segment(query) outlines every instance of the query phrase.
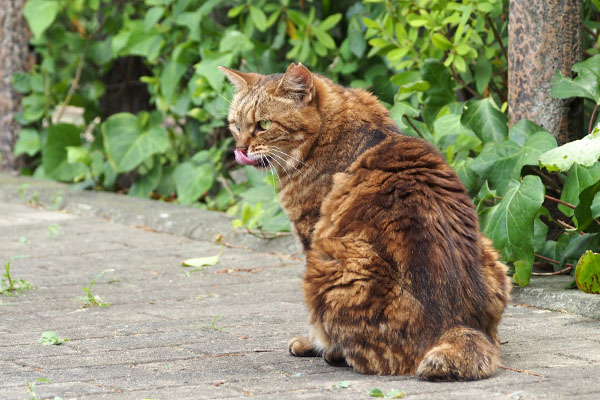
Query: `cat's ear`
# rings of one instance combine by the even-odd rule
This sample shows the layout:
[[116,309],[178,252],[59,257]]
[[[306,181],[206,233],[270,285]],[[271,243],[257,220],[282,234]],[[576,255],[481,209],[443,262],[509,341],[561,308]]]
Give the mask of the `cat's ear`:
[[221,71],[235,87],[238,92],[246,89],[254,84],[260,77],[258,74],[252,73],[243,73],[239,71],[221,66],[217,66]]
[[283,77],[278,86],[276,94],[294,98],[301,100],[306,104],[310,103],[314,97],[315,91],[314,82],[312,74],[302,63],[296,64],[292,63],[287,69]]

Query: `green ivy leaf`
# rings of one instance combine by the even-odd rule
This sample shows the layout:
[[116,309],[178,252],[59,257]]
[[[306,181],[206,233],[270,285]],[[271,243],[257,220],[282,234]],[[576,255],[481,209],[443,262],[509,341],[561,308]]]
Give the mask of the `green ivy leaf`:
[[523,146],[528,138],[539,132],[547,132],[547,131],[533,122],[526,119],[522,119],[512,126],[509,131],[509,139]]
[[513,180],[509,183],[507,192],[499,203],[483,212],[481,216],[481,229],[494,243],[495,247],[500,250],[505,261],[520,260],[529,264],[533,263],[533,256],[534,221],[544,199],[545,187],[538,176],[528,175],[520,182]]
[[533,263],[521,260],[519,260],[514,262],[515,272],[513,276],[513,280],[520,286],[522,287],[526,286],[530,283],[530,279],[532,270]]
[[[563,201],[576,206],[580,203],[580,196],[584,190],[593,185],[600,180],[600,164],[596,164],[593,166],[588,168],[577,164],[573,164],[568,173],[567,178],[564,184],[560,199]],[[558,207],[563,214],[569,217],[573,216],[574,212],[572,208],[559,204]]]
[[28,0],[23,9],[23,14],[35,38],[40,39],[42,35],[46,30],[55,20],[60,8],[60,3],[55,0]]
[[14,155],[17,156],[21,154],[26,154],[31,157],[38,153],[41,149],[41,141],[39,132],[37,130],[29,128],[24,128],[19,132],[18,139],[15,145],[14,151]]
[[573,70],[579,74],[575,79],[570,79],[563,76],[561,71],[559,70],[553,81],[553,85],[551,93],[553,97],[561,98],[582,97],[593,100],[596,104],[600,104],[600,55],[597,55],[582,62],[578,63],[573,66]]
[[88,172],[86,166],[80,163],[68,163],[67,150],[68,146],[81,146],[80,131],[76,126],[69,124],[58,124],[51,126],[48,130],[48,135],[46,143],[42,150],[42,164],[46,176],[50,178],[66,182],[71,181],[75,178]]
[[581,256],[586,250],[593,250],[597,249],[600,239],[600,235],[597,233],[587,233],[583,235],[573,235],[569,237],[569,241],[564,251],[560,260],[562,267],[568,260],[578,260]]
[[537,165],[538,158],[541,154],[550,149],[556,147],[556,140],[552,135],[546,132],[539,132],[527,138],[523,146],[511,140],[506,140],[499,143],[487,143],[480,155],[473,160],[472,167],[473,171],[483,178],[487,179],[491,182],[501,195],[505,192],[511,180],[519,179],[523,166],[528,165]]
[[163,169],[161,164],[157,163],[148,173],[141,178],[137,179],[130,188],[128,194],[130,196],[146,198],[150,196],[151,192],[158,187],[162,177],[162,171]]
[[507,125],[508,121],[506,115],[499,110],[494,103],[492,97],[479,100],[471,100],[466,103],[462,114],[461,121],[465,126],[473,130],[484,143],[491,142],[497,142],[505,139],[508,133]]
[[109,161],[112,165],[116,172],[127,172],[132,170],[149,157],[154,154],[166,151],[168,144],[167,132],[159,125],[152,126],[146,129],[142,127],[138,117],[129,113],[119,113],[111,116],[107,120],[102,126],[102,133],[104,148]]
[[600,254],[587,250],[580,258],[576,266],[576,276],[575,276],[577,287],[581,290],[587,293],[593,293],[600,294]]
[[539,161],[540,165],[550,171],[560,171],[564,172],[569,170],[574,163],[589,167],[596,163],[600,157],[600,123],[595,128],[592,133],[579,140],[572,141],[552,150],[546,152],[539,157]]
[[175,185],[178,201],[182,204],[191,204],[195,202],[211,188],[216,178],[215,170],[210,164],[204,164],[197,166],[190,162],[183,162],[177,166],[174,172]]
[[600,217],[600,178],[598,178],[595,183],[581,191],[578,197],[578,205],[574,211],[576,227],[580,230],[585,230],[589,232],[594,232],[600,230],[600,226],[596,224],[592,225],[594,219]]
[[423,97],[426,107],[423,111],[423,117],[427,123],[431,126],[440,108],[457,100],[454,88],[454,82],[447,67],[438,61],[429,59],[425,61],[421,67],[421,75],[423,80],[427,81],[431,85],[429,89],[425,91]]

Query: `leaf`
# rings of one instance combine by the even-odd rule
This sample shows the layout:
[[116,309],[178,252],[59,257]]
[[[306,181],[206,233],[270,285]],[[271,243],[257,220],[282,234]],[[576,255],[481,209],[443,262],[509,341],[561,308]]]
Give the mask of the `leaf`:
[[523,261],[524,260],[519,260],[514,262],[515,272],[513,276],[513,280],[520,286],[522,287],[526,286],[530,283],[530,279],[533,265],[531,262]]
[[23,14],[35,38],[39,40],[41,36],[46,30],[55,20],[59,10],[60,4],[57,0],[28,0],[23,9]]
[[492,65],[490,61],[483,55],[476,60],[475,66],[475,76],[476,88],[479,93],[483,93],[489,82],[492,76]]
[[473,171],[483,178],[487,179],[491,182],[501,196],[506,190],[510,181],[519,179],[523,166],[528,165],[536,165],[539,156],[546,151],[556,147],[556,140],[552,135],[546,132],[539,132],[526,139],[524,145],[522,146],[515,142],[508,140],[498,143],[487,143],[478,157],[473,160],[472,167]]
[[445,36],[438,32],[436,32],[431,36],[431,40],[434,45],[438,48],[442,50],[447,50],[451,48],[452,46],[452,42],[445,37]]
[[421,73],[422,79],[430,83],[430,88],[423,93],[423,100],[426,105],[422,113],[424,119],[429,126],[431,126],[440,108],[448,104],[456,102],[456,93],[454,90],[454,82],[448,69],[443,64],[436,60],[426,60],[421,67]]
[[561,266],[565,264],[568,260],[578,260],[581,256],[586,250],[593,250],[597,249],[600,239],[600,235],[597,233],[593,233],[591,234],[587,233],[583,235],[575,235],[571,236],[569,241],[560,260]]
[[[580,196],[584,190],[600,181],[600,164],[597,164],[589,168],[584,167],[578,164],[573,164],[568,173],[567,178],[564,184],[560,199],[563,201],[578,207],[580,201]],[[572,208],[559,204],[558,207],[563,214],[570,217],[574,215],[574,211]]]
[[197,166],[190,162],[183,162],[177,166],[174,172],[175,185],[178,201],[182,204],[191,204],[195,202],[211,188],[216,178],[216,173],[213,167],[208,164]]
[[491,97],[479,100],[471,100],[466,103],[462,114],[461,121],[465,126],[473,130],[484,143],[500,141],[507,137],[508,129],[507,130],[508,120],[506,115],[497,108]]
[[71,181],[75,178],[88,172],[86,166],[80,163],[76,163],[72,164],[68,162],[67,153],[68,146],[81,146],[80,131],[76,126],[68,124],[58,124],[49,126],[47,140],[42,150],[42,164],[46,176],[50,178],[66,182]]
[[533,122],[526,119],[522,119],[512,126],[509,131],[509,139],[521,145],[524,145],[526,140],[531,136],[539,132],[545,132],[547,131]]
[[402,398],[406,396],[406,392],[401,390],[393,389],[392,389],[385,394],[385,398]]
[[238,16],[245,8],[248,5],[244,4],[242,4],[232,8],[228,11],[227,16],[230,18],[234,18]]
[[600,294],[600,254],[588,250],[582,255],[577,263],[575,276],[577,287],[581,290],[587,293],[591,293]]
[[225,77],[223,73],[218,70],[217,66],[230,66],[232,62],[234,55],[230,53],[224,54],[215,53],[211,54],[207,54],[201,59],[203,60],[195,65],[196,73],[205,77],[216,92],[221,93],[222,87]]
[[214,256],[201,257],[188,259],[183,261],[182,265],[187,267],[202,268],[207,266],[211,266],[216,265],[219,261],[220,257],[224,251],[224,245],[222,244],[220,250],[218,254]]
[[329,16],[319,24],[319,27],[323,30],[327,31],[331,29],[337,25],[341,19],[342,18],[342,14],[341,13],[337,13]]
[[254,23],[255,27],[260,31],[263,32],[266,30],[267,26],[267,19],[264,13],[259,7],[253,6],[249,6],[250,16],[250,17]]
[[37,130],[29,128],[24,128],[19,132],[18,139],[15,145],[14,150],[14,155],[26,154],[31,157],[38,153],[41,149],[41,141],[39,132]]
[[59,345],[63,343],[69,339],[60,338],[55,331],[44,331],[40,339],[37,341],[41,344],[46,345]]
[[102,126],[102,133],[104,148],[108,159],[116,172],[121,173],[131,171],[146,159],[154,154],[166,151],[168,144],[167,132],[161,126],[157,125],[144,129],[141,125],[139,118],[129,113],[120,113],[110,116]]
[[589,167],[596,163],[600,157],[600,123],[594,129],[592,133],[579,140],[572,141],[552,150],[546,152],[539,157],[539,161],[540,165],[550,171],[559,171],[564,172],[569,170],[574,163]]
[[378,388],[371,388],[367,393],[369,396],[374,397],[379,397],[383,398],[384,396],[383,392]]
[[[576,227],[580,230],[585,230],[589,232],[599,231],[600,227],[596,224],[592,225],[594,219],[600,217],[600,180],[598,180],[593,184],[581,191],[578,197],[578,204],[574,211]],[[574,210],[568,209],[572,212]]]
[[505,261],[520,260],[531,264],[533,260],[534,219],[538,212],[544,199],[545,187],[538,176],[528,175],[520,182],[513,180],[509,183],[507,192],[499,203],[485,211],[481,217],[481,228],[484,234],[494,242],[495,247],[499,249]]
[[552,96],[558,98],[583,97],[593,100],[596,104],[600,104],[600,55],[597,55],[582,62],[578,63],[573,66],[573,70],[579,73],[575,79],[570,79],[563,76],[559,69],[553,81],[553,85],[551,93]]

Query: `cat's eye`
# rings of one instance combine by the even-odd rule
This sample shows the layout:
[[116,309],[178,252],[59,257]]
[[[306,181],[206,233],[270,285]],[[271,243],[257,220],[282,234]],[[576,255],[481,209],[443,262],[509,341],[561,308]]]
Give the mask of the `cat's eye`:
[[235,126],[238,132],[240,131],[240,128],[238,123],[235,123]]
[[261,130],[266,130],[270,128],[272,123],[272,121],[270,120],[263,120],[259,122],[259,126]]

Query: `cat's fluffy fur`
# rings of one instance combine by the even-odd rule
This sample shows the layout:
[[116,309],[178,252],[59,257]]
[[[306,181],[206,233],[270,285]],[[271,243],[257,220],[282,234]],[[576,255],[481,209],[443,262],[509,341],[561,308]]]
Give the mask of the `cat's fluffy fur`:
[[[292,64],[285,73],[266,76],[221,68],[237,90],[229,114],[230,127],[236,140],[236,151],[242,152],[247,162],[273,166],[280,176],[280,200],[306,253],[306,270],[303,287],[310,314],[311,330],[309,337],[298,337],[290,340],[289,351],[294,356],[321,356],[332,365],[349,365],[359,372],[369,374],[415,374],[427,380],[471,380],[489,377],[498,366],[500,349],[497,327],[508,301],[511,285],[504,266],[489,241],[479,231],[477,216],[461,182],[436,149],[424,140],[400,134],[386,109],[370,94],[361,90],[343,88],[324,77],[311,73],[305,66]],[[268,129],[261,129],[259,121],[271,121]]]

